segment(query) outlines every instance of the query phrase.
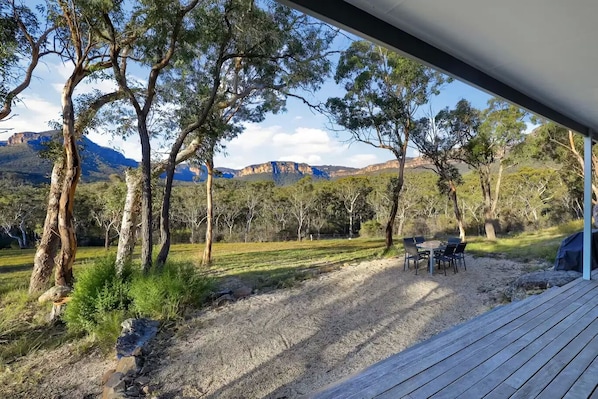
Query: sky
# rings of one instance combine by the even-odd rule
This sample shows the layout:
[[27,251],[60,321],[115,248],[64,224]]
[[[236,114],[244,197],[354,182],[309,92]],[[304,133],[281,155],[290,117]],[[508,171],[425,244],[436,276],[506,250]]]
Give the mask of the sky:
[[[248,123],[241,134],[226,144],[225,151],[215,157],[215,166],[239,169],[249,165],[273,161],[286,161],[303,162],[312,165],[339,165],[359,168],[393,159],[393,155],[387,150],[377,149],[362,143],[351,143],[349,132],[331,131],[326,117],[313,111],[299,100],[288,99],[286,112],[276,115],[268,115],[262,123]],[[23,131],[44,131],[50,129],[49,122],[60,120],[60,94],[66,78],[70,73],[70,66],[51,60],[46,60],[38,66],[31,84],[21,97],[22,101],[13,107],[13,117],[0,123],[0,141],[6,140],[12,134]],[[464,83],[454,81],[444,87],[440,95],[433,98],[420,112],[436,112],[445,107],[452,107],[462,98],[469,100],[475,108],[485,108],[489,95]],[[126,157],[141,160],[141,151],[138,136],[132,136],[126,139],[95,131],[88,133],[88,138],[100,145],[113,148],[123,153]],[[323,102],[329,97],[343,95],[343,90],[330,78],[313,97],[312,101]],[[75,94],[84,94],[96,89],[106,92],[114,89],[115,85],[109,81],[89,82],[84,81],[78,87]],[[166,155],[160,153],[160,143],[153,142],[154,157],[160,158]],[[416,150],[410,150],[409,156],[417,156]]]

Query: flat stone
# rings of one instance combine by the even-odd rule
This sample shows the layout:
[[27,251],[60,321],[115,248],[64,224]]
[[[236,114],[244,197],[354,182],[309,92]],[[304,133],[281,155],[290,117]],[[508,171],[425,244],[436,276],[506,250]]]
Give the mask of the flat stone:
[[547,271],[539,271],[525,274],[517,278],[513,284],[517,287],[520,287],[526,289],[544,289],[556,286],[562,286],[578,278],[582,277],[582,273],[575,271],[558,271],[551,270]]
[[561,271],[548,270],[546,271],[537,271],[519,276],[510,286],[505,293],[512,301],[516,301],[524,299],[528,296],[540,293],[544,290],[554,287],[560,287],[578,278],[582,277],[582,273],[575,271]]
[[136,378],[135,382],[140,385],[145,385],[149,384],[150,380],[147,376],[141,376],[137,378]]
[[144,346],[157,334],[159,322],[146,319],[126,319],[121,325],[123,328],[121,335],[118,337],[116,345],[117,357],[119,358],[133,355],[138,350]]
[[116,372],[122,373],[124,375],[135,375],[139,372],[140,368],[140,362],[138,358],[134,356],[127,356],[119,359],[116,368]]

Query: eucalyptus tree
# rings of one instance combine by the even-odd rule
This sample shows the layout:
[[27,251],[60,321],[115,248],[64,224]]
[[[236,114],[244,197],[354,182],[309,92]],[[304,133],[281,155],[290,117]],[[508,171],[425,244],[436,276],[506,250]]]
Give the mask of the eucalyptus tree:
[[262,211],[265,202],[270,197],[272,196],[274,186],[274,182],[269,181],[263,182],[257,181],[259,182],[249,182],[241,187],[239,191],[239,195],[244,207],[245,221],[244,242],[250,242],[252,225],[258,214]]
[[98,93],[87,97],[77,106],[73,96],[78,85],[86,79],[97,77],[104,70],[110,68],[110,61],[105,44],[97,32],[102,30],[102,22],[100,15],[102,5],[98,3],[77,3],[64,0],[54,0],[47,3],[49,17],[57,25],[52,40],[61,43],[62,50],[59,54],[63,62],[69,66],[71,70],[65,81],[61,95],[61,128],[63,148],[57,156],[52,174],[51,187],[43,235],[35,256],[29,291],[34,292],[43,288],[54,265],[54,254],[57,249],[57,236],[60,240],[60,249],[55,264],[55,284],[60,285],[71,285],[73,281],[72,267],[75,259],[77,244],[73,213],[76,189],[81,173],[81,162],[77,142],[100,108],[119,97],[117,92],[106,94]]
[[[208,169],[208,210],[213,169],[213,156],[221,147],[221,143],[230,139],[242,131],[242,122],[248,121],[257,122],[262,121],[267,113],[283,111],[288,97],[296,97],[305,100],[302,93],[316,90],[323,82],[330,70],[329,48],[336,34],[331,28],[276,2],[268,1],[257,4],[250,0],[214,0],[199,7],[191,13],[197,37],[190,36],[190,41],[186,43],[179,62],[170,72],[168,84],[172,91],[171,101],[175,104],[175,113],[180,129],[171,147],[167,163],[167,179],[161,215],[162,247],[157,261],[161,264],[166,260],[170,246],[168,220],[170,194],[176,161],[182,151],[195,150]],[[211,256],[211,239],[207,236],[203,259],[204,263],[209,263]],[[208,214],[208,227],[211,218]],[[206,235],[210,234],[209,226]]]
[[53,53],[61,53],[63,49],[59,42],[50,40],[57,27],[54,18],[50,18],[47,8],[40,5],[33,10],[20,1],[10,0],[3,0],[0,4],[0,60],[0,122],[6,119],[11,115],[13,105],[18,101],[18,97],[30,84],[34,71],[42,58]]
[[198,234],[201,226],[205,223],[207,218],[206,211],[205,191],[201,184],[194,184],[190,186],[180,186],[173,190],[173,219],[181,223],[189,229],[190,233],[189,241],[192,243],[197,243],[199,238]]
[[363,209],[367,196],[372,189],[369,185],[366,178],[351,176],[350,177],[342,178],[335,182],[336,192],[345,209],[349,224],[349,238],[352,238],[354,233],[354,221],[359,209]]
[[337,83],[342,83],[346,93],[342,98],[335,97],[327,100],[326,106],[333,123],[351,134],[352,140],[362,142],[378,148],[390,151],[399,162],[397,181],[392,187],[392,206],[386,226],[386,245],[389,249],[393,244],[393,228],[398,209],[400,193],[404,182],[404,168],[409,140],[415,116],[419,107],[427,103],[432,96],[438,94],[440,88],[446,79],[443,75],[415,61],[403,57],[380,46],[364,41],[355,41],[347,50],[342,53],[337,66],[335,78]]
[[[496,240],[495,225],[497,221],[496,216],[501,184],[504,170],[512,165],[508,151],[523,140],[526,124],[524,120],[527,115],[523,110],[504,101],[495,98],[488,101],[488,109],[483,111],[482,120],[477,129],[469,129],[461,136],[462,142],[459,150],[454,153],[455,158],[469,165],[478,173],[484,204],[484,222],[486,237],[491,240]],[[495,163],[499,164],[493,192],[492,188],[492,179],[491,168]],[[459,118],[471,118],[471,114],[464,112]]]
[[301,241],[303,236],[303,232],[306,224],[312,211],[315,199],[314,187],[312,181],[311,176],[306,176],[291,186],[285,187],[290,207],[290,212],[297,222],[297,240]]
[[[113,75],[121,91],[125,93],[130,106],[134,109],[141,146],[141,178],[142,184],[141,203],[141,233],[142,239],[141,260],[142,270],[148,271],[152,264],[152,190],[151,181],[152,175],[149,119],[159,88],[159,77],[169,66],[175,55],[180,49],[180,41],[190,27],[191,20],[190,13],[198,4],[199,0],[180,1],[164,0],[149,0],[130,3],[106,1],[100,15],[105,24],[105,29],[101,32],[109,45],[109,52]],[[147,78],[141,83],[128,73],[131,63],[147,70]]]
[[[583,193],[584,159],[583,140],[582,136],[570,130],[560,126],[552,122],[543,121],[532,133],[527,136],[524,144],[521,149],[533,158],[544,162],[559,170],[560,177],[570,188],[572,195],[576,197],[581,197]],[[594,145],[592,153],[592,191],[593,195],[592,202],[597,204],[598,200],[598,151]]]
[[453,160],[454,154],[463,141],[462,135],[471,134],[479,129],[480,121],[479,113],[465,100],[460,100],[454,109],[443,109],[434,117],[420,119],[416,124],[412,136],[412,142],[420,153],[432,163],[432,169],[438,176],[437,184],[440,192],[447,195],[452,204],[455,218],[458,227],[461,240],[465,242],[466,236],[463,215],[458,202],[457,188],[462,182],[462,177]]

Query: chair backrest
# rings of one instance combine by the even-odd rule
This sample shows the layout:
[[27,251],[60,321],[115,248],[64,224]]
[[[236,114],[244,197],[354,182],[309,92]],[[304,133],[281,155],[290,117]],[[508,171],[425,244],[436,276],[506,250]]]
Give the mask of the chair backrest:
[[414,244],[415,242],[415,241],[414,237],[404,237],[403,240],[404,244]]
[[461,243],[461,239],[458,237],[449,237],[447,241],[450,244],[457,244]]
[[464,253],[465,248],[467,244],[466,242],[462,242],[458,244],[454,252],[456,254],[460,254]]
[[457,245],[456,244],[452,244],[448,243],[443,252],[443,256],[450,256],[454,254],[457,247]]
[[414,256],[418,256],[419,254],[419,252],[415,243],[414,242],[412,243],[405,243],[405,252],[410,255]]
[[414,237],[414,240],[416,244],[419,244],[425,242],[425,238],[422,236],[418,236]]

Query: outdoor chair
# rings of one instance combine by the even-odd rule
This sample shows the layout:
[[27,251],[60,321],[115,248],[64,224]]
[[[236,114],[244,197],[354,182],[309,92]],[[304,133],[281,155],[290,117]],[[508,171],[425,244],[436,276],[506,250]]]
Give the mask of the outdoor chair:
[[425,242],[425,238],[422,236],[417,236],[413,238],[415,239],[414,240],[416,244],[420,244],[424,242]]
[[[463,242],[458,244],[453,255],[454,259],[455,262],[462,262],[463,264],[464,269],[466,270],[465,255],[464,251],[467,244],[466,242]],[[455,267],[457,271],[458,269],[458,265],[459,264],[455,263]]]
[[442,261],[445,277],[446,275],[446,263],[452,264],[454,268],[454,272],[457,272],[456,268],[456,264],[454,255],[457,245],[453,244],[447,244],[444,250],[440,253],[435,256],[435,261],[439,267]]
[[404,270],[410,267],[411,260],[413,260],[415,265],[416,273],[418,273],[419,265],[419,261],[423,259],[428,259],[428,254],[419,251],[415,243],[414,242],[404,241],[405,256],[404,265]]
[[457,244],[461,243],[461,239],[458,237],[449,237],[447,241],[448,244],[453,244],[457,245]]

